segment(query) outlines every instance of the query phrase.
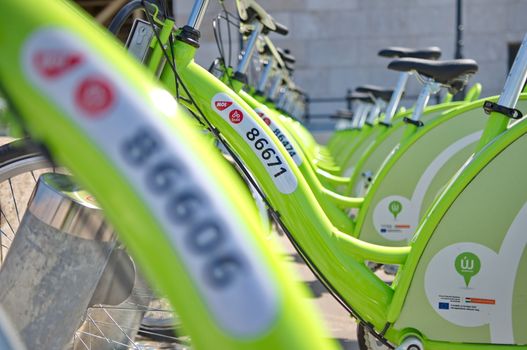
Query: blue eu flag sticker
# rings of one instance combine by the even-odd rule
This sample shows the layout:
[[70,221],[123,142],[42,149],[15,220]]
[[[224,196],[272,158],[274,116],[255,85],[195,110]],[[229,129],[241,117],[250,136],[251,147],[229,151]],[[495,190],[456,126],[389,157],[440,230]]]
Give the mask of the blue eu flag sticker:
[[449,303],[445,302],[439,302],[439,309],[448,310],[449,310]]

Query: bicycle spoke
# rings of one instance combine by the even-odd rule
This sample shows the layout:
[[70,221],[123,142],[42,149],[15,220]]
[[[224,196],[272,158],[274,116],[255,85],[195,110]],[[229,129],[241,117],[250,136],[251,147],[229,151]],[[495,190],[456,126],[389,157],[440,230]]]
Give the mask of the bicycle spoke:
[[0,208],[0,216],[3,216],[7,224],[11,230],[12,233],[13,231],[13,235],[16,231],[12,228],[14,227],[12,226],[7,218],[7,217],[4,211]]
[[34,171],[32,171],[30,172],[32,177],[34,178],[32,179],[36,182],[35,183],[37,182],[37,178],[35,176]]
[[1,242],[1,237],[5,236],[8,240],[9,238],[9,240],[11,243],[14,237],[13,238],[8,236],[6,232],[5,231],[0,229],[0,244]]
[[20,222],[20,220],[18,207],[12,184],[12,182],[11,177],[8,181],[9,185],[13,200],[15,208],[17,218],[18,222],[19,224]]
[[134,342],[129,336],[123,329],[114,319],[111,315],[106,309],[103,309],[103,310],[105,313],[114,323],[125,336],[132,345]]
[[83,341],[82,337],[79,337],[76,333],[74,336],[74,344],[76,340],[80,341],[81,343],[84,347],[84,348],[89,350],[90,349],[87,344]]
[[[90,323],[94,325],[97,330],[99,331],[100,335],[101,336],[94,335],[96,334],[92,334],[90,335],[105,340],[109,343],[112,343],[112,340],[105,336],[104,332],[103,332],[92,317],[88,314],[87,313],[87,318],[90,322]],[[79,333],[84,333],[83,331],[79,331]],[[125,345],[127,344],[123,344],[121,345]]]

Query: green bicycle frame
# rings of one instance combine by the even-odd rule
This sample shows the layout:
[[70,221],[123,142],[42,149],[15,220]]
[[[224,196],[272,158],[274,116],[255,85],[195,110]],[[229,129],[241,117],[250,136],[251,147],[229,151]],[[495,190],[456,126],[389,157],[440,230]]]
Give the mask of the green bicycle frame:
[[[182,318],[196,348],[219,349],[334,348],[309,305],[304,300],[305,291],[289,275],[265,242],[254,205],[240,182],[218,154],[195,129],[187,113],[103,30],[86,17],[77,7],[58,1],[51,2],[7,0],[0,3],[0,81],[2,90],[22,120],[22,124],[36,140],[43,143],[54,157],[74,173],[77,180],[93,193],[148,278],[165,293]],[[236,201],[230,200],[227,191],[237,193]]]
[[[395,344],[399,344],[410,335],[422,339],[432,349],[445,349],[451,346],[461,349],[474,349],[478,346],[500,349],[505,347],[493,344],[463,344],[457,341],[428,339],[424,333],[420,333],[417,319],[422,319],[417,311],[412,311],[412,300],[408,296],[414,276],[418,271],[420,258],[426,246],[427,234],[420,238],[417,234],[410,247],[392,248],[369,244],[345,235],[334,228],[316,199],[311,189],[287,151],[266,124],[243,98],[194,62],[196,43],[189,41],[189,37],[195,38],[195,28],[187,27],[179,31],[178,38],[173,47],[175,65],[179,76],[188,89],[196,104],[193,108],[201,113],[226,141],[259,183],[277,217],[283,224],[296,247],[323,281],[355,314],[367,327],[376,331]],[[364,260],[403,265],[392,287],[388,286],[364,266]],[[433,210],[440,207],[448,209],[459,195],[459,188],[452,186],[451,194],[438,199],[426,217],[428,224],[419,226],[419,231],[433,232],[434,227],[431,223],[441,220],[441,214],[435,214]],[[160,78],[175,94],[174,76],[170,67],[165,67]],[[472,164],[484,165],[489,155],[482,152],[475,156]],[[475,174],[462,172],[457,177],[466,177],[464,181],[470,181]],[[509,134],[507,142],[500,142],[501,151],[514,135]],[[406,320],[398,319],[404,313]],[[521,130],[525,131],[525,126],[518,126]],[[495,154],[495,150],[488,152]]]
[[[183,41],[181,31],[173,47],[178,75],[185,84],[200,110],[239,156],[252,174],[257,174],[256,178],[274,210],[278,212],[283,223],[299,246],[301,252],[326,281],[331,281],[331,286],[357,313],[365,321],[380,329],[384,327],[387,307],[390,303],[393,290],[364,266],[364,260],[371,260],[389,263],[403,263],[410,248],[386,248],[361,242],[335,229],[323,211],[302,175],[283,146],[261,118],[250,107],[246,102],[223,83],[194,62],[196,47]],[[161,79],[170,90],[175,94],[174,74],[169,66],[164,68]]]

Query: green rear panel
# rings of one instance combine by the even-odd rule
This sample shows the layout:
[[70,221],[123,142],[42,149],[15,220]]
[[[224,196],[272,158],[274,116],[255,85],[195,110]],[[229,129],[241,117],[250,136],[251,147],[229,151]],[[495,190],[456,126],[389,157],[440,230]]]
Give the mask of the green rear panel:
[[[527,333],[524,328],[527,323],[527,257],[525,253],[527,218],[527,184],[524,180],[527,176],[527,165],[523,160],[527,151],[527,136],[521,136],[507,148],[500,152],[501,147],[491,147],[483,152],[492,156],[497,154],[491,162],[482,168],[473,162],[457,177],[459,181],[447,191],[434,214],[442,215],[425,220],[420,231],[419,246],[425,247],[416,269],[399,318],[394,325],[395,329],[417,328],[428,340],[472,343],[527,344]],[[437,348],[431,342],[426,350]]]
[[[402,122],[402,117],[411,115],[411,111],[402,114],[397,117],[392,126],[381,135],[372,146],[367,149],[359,161],[355,164],[351,164],[344,174],[346,176],[350,176],[351,180],[345,193],[357,197],[363,197],[368,189],[370,184],[362,174],[369,174],[374,177],[386,158],[397,144],[401,141],[405,128],[406,124]],[[425,112],[421,120],[426,124],[438,117],[444,112],[460,104],[450,103],[429,107]]]
[[[364,208],[359,214],[356,231],[361,239],[372,243],[395,246],[404,246],[413,235],[421,218],[438,193],[465,162],[473,152],[487,120],[482,114],[482,100],[452,111],[425,126],[420,132],[401,145],[385,162],[366,197]],[[525,99],[519,102],[519,108],[526,104]]]
[[370,132],[363,134],[359,142],[354,148],[352,153],[343,165],[343,169],[347,169],[352,168],[356,165],[368,148],[369,149],[374,144],[377,139],[385,130],[385,126],[377,124],[368,131]]

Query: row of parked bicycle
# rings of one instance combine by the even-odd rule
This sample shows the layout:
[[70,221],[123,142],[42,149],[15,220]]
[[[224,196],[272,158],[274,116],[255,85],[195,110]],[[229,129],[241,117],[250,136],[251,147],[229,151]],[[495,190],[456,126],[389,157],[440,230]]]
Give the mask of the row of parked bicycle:
[[[317,277],[357,322],[360,349],[484,349],[526,348],[526,291],[527,197],[523,156],[527,146],[527,128],[521,112],[527,96],[521,93],[527,77],[527,41],[522,44],[501,95],[480,99],[481,85],[473,84],[463,101],[451,101],[451,95],[463,90],[479,66],[473,59],[440,60],[441,49],[391,47],[380,50],[379,55],[391,59],[387,68],[400,73],[395,88],[363,85],[352,94],[353,109],[336,112],[337,128],[327,144],[320,144],[301,121],[305,110],[305,91],[294,82],[294,53],[275,47],[268,33],[288,34],[255,0],[236,0],[236,15],[224,10],[212,21],[220,56],[207,71],[194,62],[208,0],[196,0],[186,25],[179,28],[164,1],[132,0],[120,9],[108,29],[118,36],[139,9],[145,19],[135,19],[125,45],[128,52],[81,11],[70,3],[5,0],[0,5],[0,33],[13,33],[0,38],[0,92],[7,102],[10,131],[23,138],[0,146],[0,306],[0,348],[95,349],[145,348],[146,337],[174,346],[217,349],[336,349],[314,308],[305,301],[306,288],[297,284],[268,239],[269,219],[282,230]],[[225,22],[241,32],[245,40],[234,68],[224,48]],[[416,77],[423,85],[415,104],[407,110],[399,106],[409,77]],[[450,92],[442,102],[428,107],[430,97],[445,88]],[[396,276],[390,284],[380,279],[377,268]]]

